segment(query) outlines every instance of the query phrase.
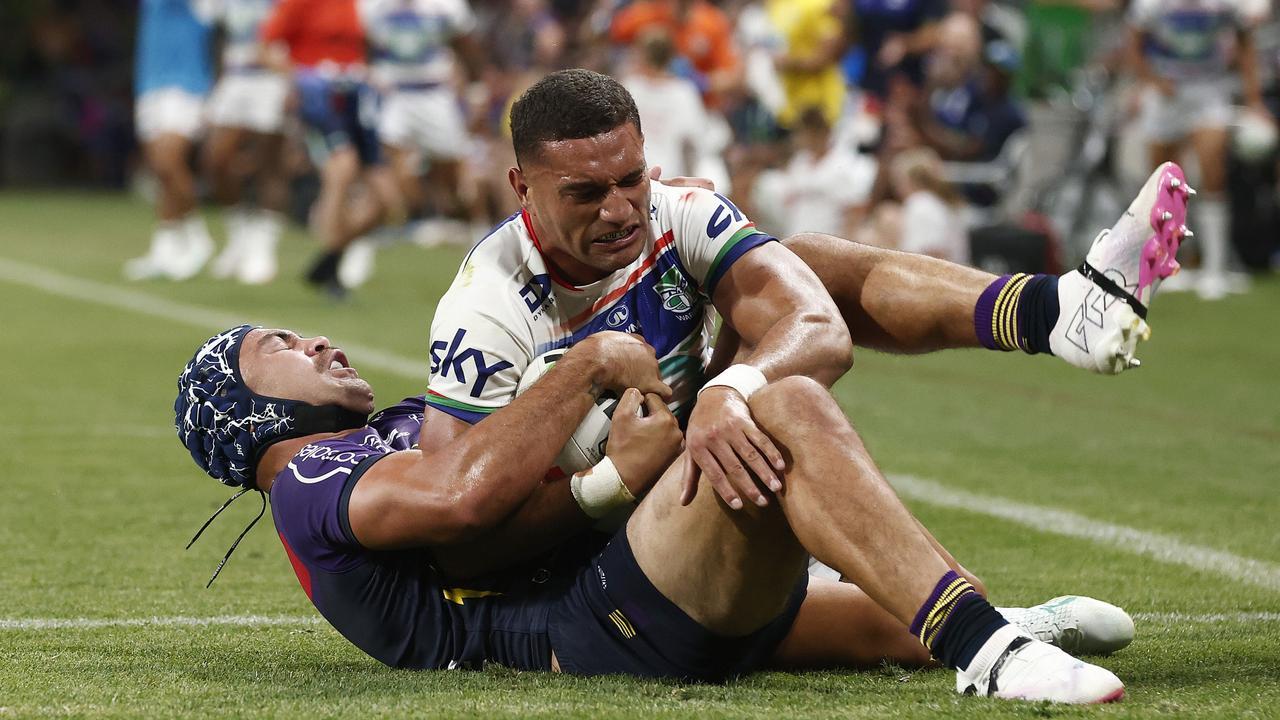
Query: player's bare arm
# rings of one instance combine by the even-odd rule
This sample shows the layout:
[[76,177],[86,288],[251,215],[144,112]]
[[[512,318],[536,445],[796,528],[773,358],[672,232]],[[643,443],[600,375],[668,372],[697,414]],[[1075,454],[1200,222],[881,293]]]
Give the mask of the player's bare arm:
[[[573,497],[568,479],[539,483],[511,516],[477,539],[450,547],[436,548],[434,555],[441,568],[455,577],[464,578],[486,574],[554,548],[589,527],[592,520]],[[683,439],[678,423],[659,396],[652,393],[645,395],[633,387],[624,392],[615,410],[606,452],[632,495],[639,501],[678,456]]]
[[[731,267],[716,288],[713,300],[726,323],[741,339],[740,363],[758,371],[766,380],[802,374],[830,386],[852,365],[852,346],[849,333],[835,305],[817,276],[795,254],[773,242],[748,252]],[[701,393],[687,427],[684,502],[688,504],[696,490],[697,475],[701,472],[731,507],[740,508],[745,499],[763,507],[768,501],[756,478],[772,491],[782,489],[778,473],[782,466],[780,451],[751,418],[744,393],[730,386],[711,386]]]
[[[636,338],[619,333],[604,333],[584,341],[575,352],[567,352],[554,372],[512,403],[471,430],[442,442],[438,436],[420,439],[419,450],[394,454],[373,467],[352,495],[350,507],[352,530],[365,546],[376,549],[426,545],[453,545],[481,540],[531,498],[558,452],[602,389],[624,390],[635,383],[658,392],[670,392],[658,379],[652,349]],[[527,542],[549,547],[560,539],[543,533],[525,537],[508,529],[503,539],[506,543]],[[633,477],[657,474],[643,462],[618,469]],[[540,427],[539,433],[528,433],[529,427]]]

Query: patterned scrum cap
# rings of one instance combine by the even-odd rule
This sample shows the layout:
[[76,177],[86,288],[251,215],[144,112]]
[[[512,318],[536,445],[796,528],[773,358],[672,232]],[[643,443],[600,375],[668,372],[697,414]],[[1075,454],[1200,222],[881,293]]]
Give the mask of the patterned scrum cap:
[[239,366],[239,354],[243,340],[254,327],[246,324],[218,333],[203,344],[178,377],[178,394],[174,406],[176,433],[198,465],[211,476],[230,486],[246,486],[253,482],[256,451],[267,443],[291,433],[295,428],[295,412],[299,402],[261,396],[251,392],[243,382]]

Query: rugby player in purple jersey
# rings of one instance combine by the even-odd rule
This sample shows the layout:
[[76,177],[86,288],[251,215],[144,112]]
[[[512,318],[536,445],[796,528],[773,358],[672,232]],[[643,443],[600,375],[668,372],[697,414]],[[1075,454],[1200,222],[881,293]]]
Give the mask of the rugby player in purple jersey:
[[[524,670],[721,680],[769,667],[857,667],[890,661],[913,666],[936,660],[957,670],[958,690],[999,697],[1081,703],[1120,699],[1124,685],[1109,671],[1074,658],[1005,621],[899,501],[872,463],[836,402],[819,382],[800,376],[780,377],[753,393],[748,402],[753,419],[781,450],[784,487],[770,504],[733,510],[714,493],[699,493],[682,506],[681,433],[652,347],[630,334],[601,331],[577,343],[532,388],[455,439],[419,446],[424,400],[412,398],[375,415],[373,390],[329,340],[243,325],[206,340],[178,378],[177,434],[200,467],[223,483],[270,494],[274,522],[299,581],[320,614],[357,647],[390,666],[413,668],[475,667],[489,661]],[[612,479],[543,483],[545,470],[603,390],[622,393],[608,445]],[[642,495],[626,527],[599,543],[583,539],[594,516],[633,502]],[[563,524],[528,534],[524,520],[567,506],[576,510]],[[804,570],[810,552],[856,584],[810,579]]]

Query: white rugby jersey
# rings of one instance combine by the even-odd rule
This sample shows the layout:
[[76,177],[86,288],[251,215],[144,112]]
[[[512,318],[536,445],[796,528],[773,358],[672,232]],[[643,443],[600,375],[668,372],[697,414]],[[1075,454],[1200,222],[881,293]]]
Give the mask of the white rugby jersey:
[[1202,81],[1218,80],[1231,74],[1231,65],[1236,46],[1235,31],[1255,26],[1267,14],[1267,3],[1263,0],[1134,0],[1129,10],[1129,23],[1148,34],[1143,50],[1153,71],[1159,76],[1173,80]]
[[650,219],[652,236],[635,262],[586,287],[571,285],[547,266],[527,215],[521,212],[509,218],[469,252],[448,292],[441,299],[432,323],[430,348],[431,366],[426,403],[472,424],[512,401],[520,378],[532,359],[553,349],[566,348],[596,332],[611,330],[641,334],[655,349],[664,381],[674,389],[669,406],[680,419],[687,419],[710,357],[714,289],[729,267],[748,251],[775,239],[757,229],[728,199],[712,191],[652,184]]
[[375,82],[388,90],[419,88],[448,83],[452,78],[454,60],[450,44],[455,37],[470,33],[475,26],[475,18],[466,0],[358,0],[358,13],[368,39],[372,60],[372,76]]
[[259,59],[259,27],[270,14],[276,4],[276,0],[217,0],[215,7],[216,20],[225,28],[225,40],[222,56],[224,72],[232,72],[262,68]]

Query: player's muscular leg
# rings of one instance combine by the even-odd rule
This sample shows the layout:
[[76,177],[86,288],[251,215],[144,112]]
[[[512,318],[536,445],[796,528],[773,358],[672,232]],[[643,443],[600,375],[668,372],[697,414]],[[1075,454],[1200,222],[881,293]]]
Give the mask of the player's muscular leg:
[[920,667],[932,662],[929,653],[904,624],[881,607],[856,585],[819,578],[810,578],[808,592],[790,631],[776,650],[773,661],[776,667],[784,669],[800,669],[876,667],[886,660],[905,667]]
[[760,627],[778,613],[802,568],[805,549],[850,578],[902,625],[908,624],[948,567],[877,470],[858,437],[824,387],[806,378],[788,378],[769,385],[751,397],[752,414],[783,450],[788,466],[778,502],[765,508],[728,509],[709,488],[703,488],[689,507],[679,507],[679,473],[667,472],[628,524],[628,535],[641,568],[660,591],[708,629],[727,635],[742,635]]
[[894,352],[918,353],[951,348],[980,347],[974,328],[974,307],[981,293],[996,278],[989,273],[925,256],[879,248],[824,234],[804,233],[788,238],[783,242],[815,271],[839,307],[856,345]]

